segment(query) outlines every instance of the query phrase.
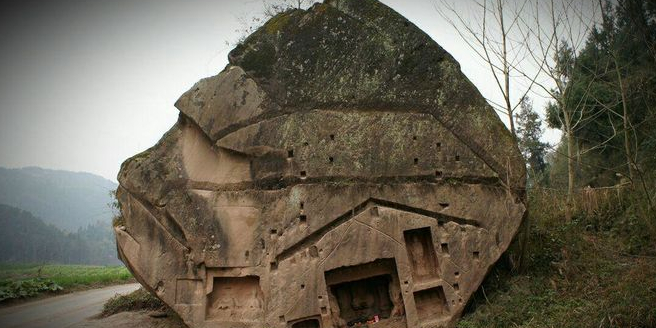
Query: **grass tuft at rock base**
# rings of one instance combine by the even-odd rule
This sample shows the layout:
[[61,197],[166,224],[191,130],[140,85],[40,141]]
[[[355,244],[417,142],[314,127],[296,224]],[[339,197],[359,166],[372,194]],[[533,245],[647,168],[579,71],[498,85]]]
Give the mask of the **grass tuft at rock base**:
[[141,288],[131,293],[124,295],[118,295],[112,298],[105,303],[101,315],[103,318],[117,313],[131,311],[154,310],[159,310],[166,311],[168,308],[160,299],[152,295],[145,289]]

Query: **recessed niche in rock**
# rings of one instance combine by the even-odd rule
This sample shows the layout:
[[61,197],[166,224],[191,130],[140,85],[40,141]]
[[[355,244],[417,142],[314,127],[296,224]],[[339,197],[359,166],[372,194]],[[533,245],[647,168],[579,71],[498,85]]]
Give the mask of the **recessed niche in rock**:
[[217,75],[200,81],[178,99],[179,120],[154,147],[127,160],[120,169],[118,196],[124,221],[115,230],[121,259],[144,286],[173,308],[190,327],[227,327],[330,328],[370,321],[381,327],[452,327],[491,267],[509,246],[526,212],[524,200],[525,168],[513,138],[481,95],[461,72],[458,63],[424,33],[393,10],[374,0],[339,0],[316,4],[307,10],[292,10],[274,17],[229,53],[229,65]]

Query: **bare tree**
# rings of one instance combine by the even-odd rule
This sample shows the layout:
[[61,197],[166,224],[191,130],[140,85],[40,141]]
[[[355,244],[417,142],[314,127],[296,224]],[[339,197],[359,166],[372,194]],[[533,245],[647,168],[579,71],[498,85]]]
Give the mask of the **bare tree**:
[[[448,0],[440,0],[439,12],[458,32],[468,45],[482,60],[492,74],[504,103],[500,104],[490,101],[498,111],[508,117],[511,132],[516,135],[514,116],[524,97],[531,91],[539,98],[551,99],[548,109],[556,112],[557,127],[561,129],[567,146],[568,178],[567,201],[567,220],[571,220],[574,202],[576,163],[581,154],[575,132],[586,124],[607,113],[591,110],[587,104],[594,79],[586,86],[577,86],[577,94],[572,94],[571,80],[575,78],[578,52],[584,47],[589,32],[599,21],[598,11],[593,2],[573,0],[529,0],[521,1],[493,0],[473,0],[474,8],[480,13],[476,19],[467,19],[464,12],[445,2]],[[584,152],[603,146],[613,138],[615,134],[606,141],[588,148]],[[522,90],[516,98],[510,94]]]
[[[524,100],[535,85],[548,58],[548,54],[544,54],[542,61],[532,62],[528,55],[530,45],[529,40],[530,34],[520,29],[522,22],[522,16],[529,14],[529,0],[512,1],[506,0],[469,0],[470,8],[463,11],[454,4],[447,3],[448,0],[440,0],[437,6],[437,11],[457,32],[463,40],[481,60],[491,74],[497,89],[503,100],[500,104],[489,98],[487,100],[501,116],[506,116],[511,134],[518,139],[515,112],[520,108]],[[522,226],[516,253],[508,258],[514,269],[522,270],[530,231],[530,223],[527,219]],[[470,13],[474,18],[464,16]],[[519,95],[514,97],[514,91]],[[459,7],[464,4],[459,2]]]
[[[532,7],[534,11],[532,17],[523,18],[520,28],[530,35],[529,39],[530,45],[528,52],[529,56],[535,63],[539,63],[540,77],[535,80],[535,85],[552,100],[549,109],[557,111],[556,117],[567,143],[568,182],[566,219],[571,221],[574,204],[574,199],[576,160],[579,156],[575,133],[578,129],[593,119],[598,113],[594,114],[589,111],[586,105],[594,79],[580,89],[578,94],[573,96],[571,80],[575,79],[577,58],[579,51],[583,48],[588,34],[597,22],[597,13],[589,3],[575,0],[558,0],[542,1],[536,0]],[[528,77],[527,72],[519,72]]]
[[[515,112],[520,107],[522,99],[526,97],[533,87],[541,69],[526,67],[529,42],[529,34],[520,29],[521,17],[526,14],[530,3],[528,0],[507,2],[507,0],[472,0],[469,14],[473,14],[473,18],[469,18],[464,15],[462,10],[444,0],[440,0],[437,7],[439,13],[459,34],[464,41],[478,56],[489,69],[498,90],[503,99],[503,103],[498,103],[489,98],[488,101],[498,112],[507,117],[511,133],[516,137]],[[547,59],[545,56],[537,66],[542,66]],[[511,92],[521,89],[515,98]],[[529,71],[534,71],[535,75],[523,74]],[[521,70],[522,74],[517,72]]]

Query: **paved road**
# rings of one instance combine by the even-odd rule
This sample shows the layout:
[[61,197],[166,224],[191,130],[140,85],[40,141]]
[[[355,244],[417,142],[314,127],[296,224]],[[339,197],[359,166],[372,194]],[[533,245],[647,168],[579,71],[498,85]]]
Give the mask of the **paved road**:
[[95,315],[101,312],[104,303],[110,298],[118,294],[125,294],[133,291],[139,288],[140,284],[125,284],[69,294],[45,299],[0,309],[0,328],[64,328],[82,322],[87,318]]

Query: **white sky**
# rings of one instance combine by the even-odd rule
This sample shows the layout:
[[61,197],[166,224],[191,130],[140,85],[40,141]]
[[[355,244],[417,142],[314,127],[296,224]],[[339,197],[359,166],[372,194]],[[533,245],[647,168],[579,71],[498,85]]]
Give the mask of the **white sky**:
[[[217,74],[225,67],[230,46],[239,36],[240,18],[251,16],[262,8],[262,1],[116,0],[108,1],[70,0],[36,1],[15,0],[1,4],[0,12],[0,167],[40,166],[48,168],[91,172],[115,181],[121,161],[153,145],[176,121],[178,113],[173,105],[177,98],[201,78]],[[463,71],[485,96],[499,102],[501,98],[487,69],[436,10],[434,0],[382,0],[426,32],[460,62]],[[559,131],[547,131],[545,141],[556,143],[559,139]],[[542,114],[544,101],[536,98],[535,107]]]

